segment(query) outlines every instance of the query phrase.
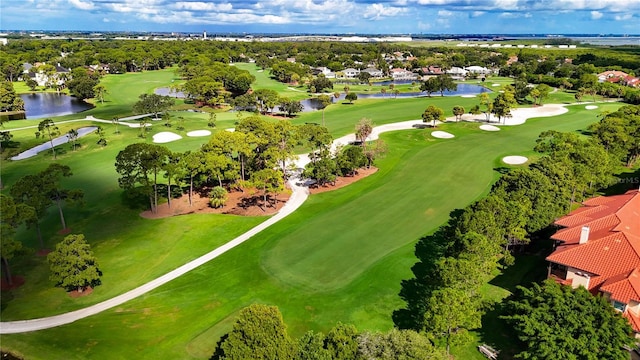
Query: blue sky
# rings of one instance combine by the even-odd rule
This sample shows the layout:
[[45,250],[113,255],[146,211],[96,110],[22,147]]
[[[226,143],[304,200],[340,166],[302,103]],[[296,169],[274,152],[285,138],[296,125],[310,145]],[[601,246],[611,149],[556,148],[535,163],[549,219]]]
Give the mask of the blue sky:
[[506,34],[567,34],[571,33],[608,34],[640,34],[640,0],[276,0],[266,1],[244,0],[183,0],[179,1],[159,0],[0,0],[0,30],[63,30],[201,32],[205,30],[211,34],[229,32],[321,33],[408,34]]

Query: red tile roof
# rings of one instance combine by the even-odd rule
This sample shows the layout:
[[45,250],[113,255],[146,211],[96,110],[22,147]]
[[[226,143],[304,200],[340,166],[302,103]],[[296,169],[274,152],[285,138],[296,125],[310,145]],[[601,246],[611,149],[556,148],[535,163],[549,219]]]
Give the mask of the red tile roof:
[[[640,302],[640,192],[635,189],[624,194],[606,197],[600,196],[583,202],[584,206],[559,219],[556,224],[565,228],[558,231],[551,238],[560,242],[555,251],[547,257],[548,261],[577,269],[590,274],[589,291],[608,293],[613,300],[627,304],[632,300]],[[627,311],[624,316],[629,318],[635,332],[640,332],[640,315]],[[579,243],[582,230],[584,226],[589,227],[589,236],[587,242],[583,244]]]
[[600,291],[610,294],[613,300],[627,304],[632,300],[640,302],[640,268],[635,268],[629,273],[623,273],[610,278],[601,285]]

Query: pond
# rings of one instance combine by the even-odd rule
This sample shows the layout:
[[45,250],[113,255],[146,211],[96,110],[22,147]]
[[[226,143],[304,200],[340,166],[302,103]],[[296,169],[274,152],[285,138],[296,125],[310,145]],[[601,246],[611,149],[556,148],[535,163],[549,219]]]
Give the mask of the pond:
[[[407,98],[426,97],[426,93],[417,91],[415,92],[409,92],[399,93],[397,96],[393,94],[387,89],[387,93],[383,94],[379,92],[363,93],[357,93],[358,99],[377,98],[382,99]],[[466,96],[475,95],[486,92],[490,92],[492,91],[480,85],[468,84],[457,84],[457,91],[445,91],[444,96]],[[303,112],[318,110],[323,108],[317,98],[312,98],[303,100],[301,102],[304,108]],[[344,92],[342,92],[337,100],[332,97],[332,102],[344,100],[345,96]],[[432,93],[432,97],[440,96],[440,93]]]
[[[51,149],[51,144],[52,142],[54,147],[68,142],[70,141],[68,134],[65,134],[56,138],[51,141],[47,141],[42,144],[25,151],[11,158],[12,161],[21,160],[29,158],[35,156],[40,152],[46,150]],[[76,130],[78,134],[77,138],[83,137],[97,130],[99,128],[95,126],[91,126],[89,127],[83,127]]]
[[92,105],[73,97],[66,95],[54,93],[34,93],[32,94],[21,94],[20,96],[24,102],[27,119],[50,117],[72,114],[87,110],[92,108]]
[[161,88],[156,88],[154,91],[155,94],[163,96],[168,96],[176,98],[185,98],[187,97],[185,93],[181,91],[177,91],[177,92],[172,89],[168,87],[159,87]]

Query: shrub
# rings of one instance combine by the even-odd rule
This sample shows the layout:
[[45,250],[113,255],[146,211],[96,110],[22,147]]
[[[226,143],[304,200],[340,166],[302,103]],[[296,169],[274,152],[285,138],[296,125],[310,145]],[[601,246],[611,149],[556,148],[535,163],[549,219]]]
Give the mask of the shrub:
[[214,208],[219,208],[225,205],[225,204],[227,200],[227,190],[220,186],[215,186],[211,191],[209,195],[210,201],[210,205]]

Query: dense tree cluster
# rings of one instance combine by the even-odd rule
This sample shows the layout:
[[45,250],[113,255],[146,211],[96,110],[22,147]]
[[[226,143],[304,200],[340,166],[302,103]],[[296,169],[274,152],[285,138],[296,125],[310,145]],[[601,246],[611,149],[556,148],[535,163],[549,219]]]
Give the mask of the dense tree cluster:
[[99,73],[89,73],[84,67],[79,67],[72,70],[70,80],[66,81],[66,84],[71,94],[81,100],[87,99],[95,97],[96,87],[99,83]]
[[10,81],[6,81],[2,80],[0,83],[0,112],[19,111],[24,111],[24,102],[21,98],[15,91],[13,85]]
[[514,297],[508,301],[505,319],[513,328],[518,338],[524,345],[525,350],[518,355],[519,358],[528,359],[612,359],[629,360],[629,352],[624,348],[633,346],[634,340],[631,336],[632,328],[622,314],[614,309],[606,299],[601,296],[594,296],[582,286],[574,290],[568,286],[562,286],[551,280],[547,280],[541,284],[533,284],[530,288],[520,287]]
[[231,331],[221,338],[212,359],[219,360],[258,360],[263,359],[298,360],[445,360],[447,356],[433,346],[427,338],[411,330],[394,330],[384,333],[359,332],[354,326],[339,323],[326,334],[309,331],[297,340],[289,336],[281,314],[277,307],[258,304],[254,304],[241,310]]
[[[604,117],[600,123],[592,126],[594,137],[584,138],[576,134],[546,131],[539,136],[535,149],[542,157],[527,168],[510,170],[494,184],[488,196],[463,209],[452,212],[450,221],[434,233],[419,240],[415,252],[418,261],[412,268],[413,278],[402,282],[401,297],[406,303],[406,308],[394,312],[393,319],[398,328],[426,332],[437,338],[443,338],[447,346],[464,336],[466,330],[479,327],[483,306],[478,294],[479,288],[500,264],[509,265],[514,261],[510,250],[529,242],[533,235],[549,226],[556,218],[569,212],[573,203],[584,199],[610,184],[614,170],[636,154],[640,128],[637,123],[638,106],[625,106],[618,112]],[[617,139],[626,136],[630,137],[629,142]]]
[[[266,121],[259,117],[252,116],[240,120],[235,132],[221,131],[214,133],[208,142],[197,151],[175,154],[162,145],[144,143],[130,144],[116,156],[116,171],[120,174],[119,183],[131,196],[142,195],[148,199],[152,211],[156,210],[158,203],[160,183],[163,178],[167,179],[167,198],[170,202],[172,195],[171,184],[188,186],[191,200],[194,188],[214,185],[234,188],[253,187],[262,192],[264,201],[267,202],[269,196],[282,192],[289,162],[295,157],[294,148],[303,142],[303,134],[307,134],[307,127],[292,125],[288,120]],[[322,128],[327,136],[326,129]]]

